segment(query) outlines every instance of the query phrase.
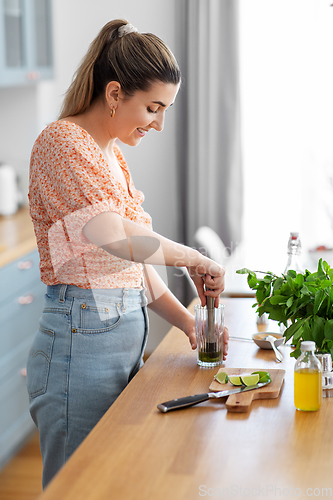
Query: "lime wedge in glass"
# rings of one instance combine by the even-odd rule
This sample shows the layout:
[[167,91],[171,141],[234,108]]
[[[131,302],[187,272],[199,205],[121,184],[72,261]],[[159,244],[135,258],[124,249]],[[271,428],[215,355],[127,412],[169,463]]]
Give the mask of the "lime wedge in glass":
[[242,383],[247,386],[251,386],[256,385],[259,381],[260,377],[259,374],[243,374],[245,375],[241,375],[240,380],[241,378]]
[[222,371],[220,372],[218,372],[214,377],[214,379],[218,382],[222,384],[226,384],[224,383],[228,382],[228,374]]
[[240,376],[234,375],[229,375],[228,379],[231,384],[237,386],[243,385],[243,383]]

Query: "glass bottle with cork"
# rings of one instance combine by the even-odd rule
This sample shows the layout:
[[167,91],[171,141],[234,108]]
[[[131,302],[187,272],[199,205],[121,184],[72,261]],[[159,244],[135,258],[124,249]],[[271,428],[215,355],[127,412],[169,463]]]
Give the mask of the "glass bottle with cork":
[[[301,242],[300,237],[298,232],[290,232],[288,243],[288,248],[287,253],[288,257],[286,265],[283,274],[286,274],[289,270],[293,270],[297,273],[303,273],[304,270],[301,263]],[[283,335],[286,329],[285,325],[281,323],[280,328],[280,333]],[[288,319],[288,326],[291,326],[291,321]]]
[[287,253],[288,257],[286,266],[284,270],[285,275],[289,270],[293,270],[298,273],[302,273],[303,269],[300,258],[301,254],[301,242],[300,237],[298,232],[290,232],[288,243],[288,249]]
[[296,361],[294,369],[294,403],[297,410],[306,411],[315,411],[320,408],[322,401],[322,366],[315,354],[315,342],[311,341],[303,341],[301,344],[301,354]]

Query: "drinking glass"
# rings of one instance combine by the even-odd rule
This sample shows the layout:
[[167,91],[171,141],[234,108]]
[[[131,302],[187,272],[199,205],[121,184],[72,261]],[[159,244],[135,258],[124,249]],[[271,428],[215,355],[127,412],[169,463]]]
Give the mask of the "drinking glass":
[[[213,367],[222,364],[223,360],[223,340],[224,318],[224,305],[220,304],[217,308],[208,309],[207,306],[195,305],[195,317],[197,346],[197,357],[199,365],[205,367]],[[209,319],[209,313],[210,312],[211,316]]]

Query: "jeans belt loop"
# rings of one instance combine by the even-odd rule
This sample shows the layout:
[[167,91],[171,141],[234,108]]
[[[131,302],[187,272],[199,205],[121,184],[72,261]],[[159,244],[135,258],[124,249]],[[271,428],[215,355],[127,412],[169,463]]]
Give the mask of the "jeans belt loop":
[[65,302],[65,300],[67,288],[68,285],[66,284],[62,284],[61,286],[60,284],[59,297],[59,302]]
[[123,312],[126,311],[126,301],[128,294],[128,288],[124,288],[123,291],[123,295],[122,310]]
[[140,290],[141,298],[141,306],[143,307],[147,305],[148,301],[146,294],[146,289],[145,287]]

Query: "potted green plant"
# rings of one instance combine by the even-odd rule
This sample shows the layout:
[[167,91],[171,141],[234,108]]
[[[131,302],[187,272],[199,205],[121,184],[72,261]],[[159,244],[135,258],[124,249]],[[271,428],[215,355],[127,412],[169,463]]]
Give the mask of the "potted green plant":
[[[266,313],[270,319],[285,325],[284,335],[287,342],[290,338],[295,348],[290,355],[297,358],[300,353],[300,344],[302,340],[311,340],[315,342],[318,353],[330,353],[333,358],[333,270],[326,261],[319,259],[317,271],[312,273],[307,270],[303,273],[297,273],[291,269],[285,274],[277,275],[271,272],[252,271],[246,268],[235,271],[239,274],[248,274],[247,280],[249,287],[255,291],[256,303],[252,306],[257,308],[257,312],[260,316]],[[263,277],[257,277],[259,273]]]

